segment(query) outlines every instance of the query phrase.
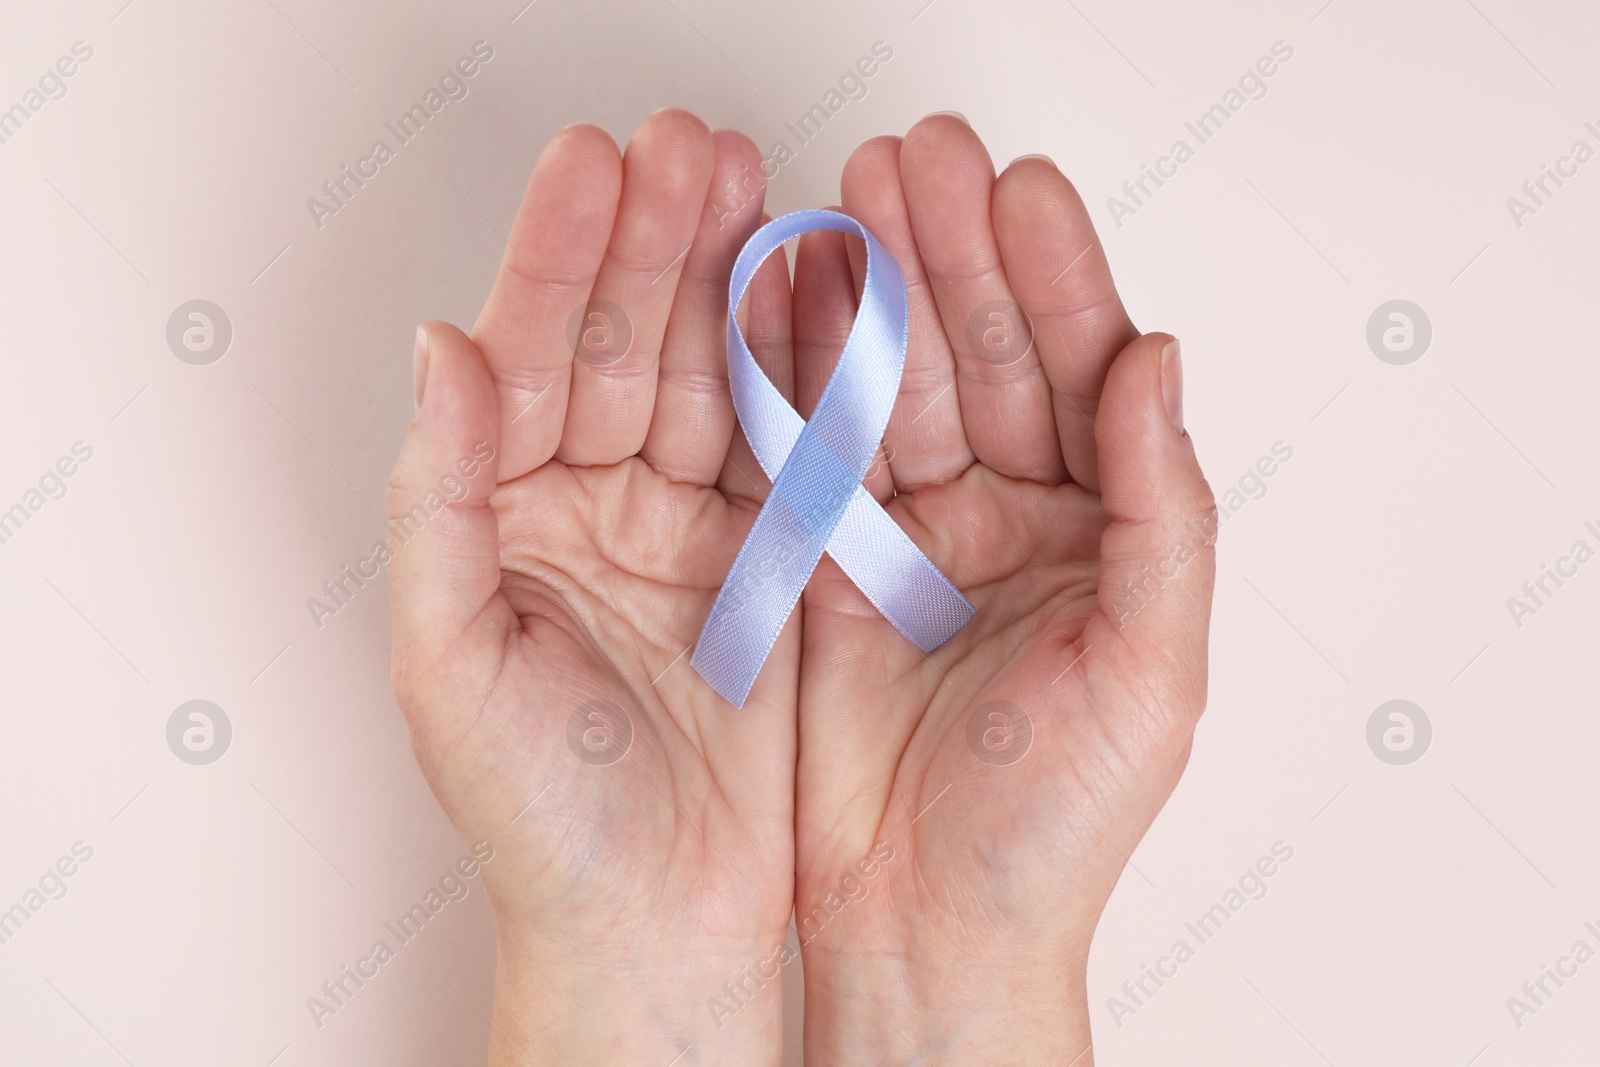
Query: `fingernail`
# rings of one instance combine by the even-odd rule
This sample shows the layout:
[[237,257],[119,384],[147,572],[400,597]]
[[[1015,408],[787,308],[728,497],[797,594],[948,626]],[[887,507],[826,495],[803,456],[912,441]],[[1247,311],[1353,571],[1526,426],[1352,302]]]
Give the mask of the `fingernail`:
[[1183,381],[1180,345],[1177,340],[1173,340],[1162,350],[1161,367],[1161,386],[1165,407],[1175,431],[1180,435],[1184,433],[1183,416]]
[[951,117],[959,121],[970,128],[970,122],[962,113],[954,111],[942,111],[929,114],[926,118],[930,118],[942,116]]
[[1011,166],[1026,160],[1040,160],[1053,167],[1055,166],[1054,162],[1049,156],[1042,154],[1030,154],[1017,157],[1012,161]]
[[414,354],[414,372],[415,412],[419,412],[422,405],[427,381],[429,362],[429,338],[425,327],[419,326],[416,332]]

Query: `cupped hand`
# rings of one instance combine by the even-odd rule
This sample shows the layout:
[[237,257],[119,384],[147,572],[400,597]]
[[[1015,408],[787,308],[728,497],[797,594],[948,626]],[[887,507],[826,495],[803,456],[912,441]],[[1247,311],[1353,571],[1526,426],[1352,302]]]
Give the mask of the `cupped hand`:
[[[911,297],[910,346],[899,398],[867,487],[977,608],[976,617],[946,645],[926,657],[905,641],[826,557],[803,597],[796,829],[796,918],[806,966],[806,1056],[810,1063],[1091,1063],[1083,978],[1090,934],[1125,862],[1180,777],[1205,696],[1207,632],[1214,567],[1214,502],[1183,426],[1178,348],[1168,335],[1138,335],[1114,290],[1106,258],[1076,191],[1048,159],[1021,158],[998,177],[978,137],[956,116],[934,116],[899,138],[877,138],[858,149],[843,172],[843,208],[867,226],[902,264]],[[834,233],[803,238],[795,278],[795,371],[801,412],[815,404],[852,320],[863,263],[858,249]]]
[[[489,300],[470,336],[439,322],[419,332],[418,405],[390,486],[395,685],[424,774],[464,839],[489,841],[496,855],[484,868],[501,950],[491,1063],[756,1063],[774,1060],[782,1029],[779,995],[742,998],[737,1018],[716,1018],[706,1004],[780,946],[791,909],[799,619],[786,627],[742,713],[734,713],[688,666],[689,651],[767,488],[737,428],[724,370],[727,281],[736,253],[761,221],[761,159],[753,143],[674,110],[647,119],[623,153],[595,126],[570,126],[549,143],[535,168]],[[788,377],[788,282],[780,256],[757,280],[751,294],[751,346],[779,380]]]

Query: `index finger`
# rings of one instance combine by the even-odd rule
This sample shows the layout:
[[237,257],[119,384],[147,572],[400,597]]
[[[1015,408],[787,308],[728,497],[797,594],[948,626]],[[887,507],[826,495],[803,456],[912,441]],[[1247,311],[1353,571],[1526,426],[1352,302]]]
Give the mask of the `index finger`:
[[536,164],[511,232],[498,277],[472,333],[497,387],[502,432],[501,481],[510,481],[541,465],[554,454],[563,433],[575,345],[571,333],[573,315],[583,314],[611,235],[621,189],[621,156],[608,133],[591,125],[571,125],[548,143]]

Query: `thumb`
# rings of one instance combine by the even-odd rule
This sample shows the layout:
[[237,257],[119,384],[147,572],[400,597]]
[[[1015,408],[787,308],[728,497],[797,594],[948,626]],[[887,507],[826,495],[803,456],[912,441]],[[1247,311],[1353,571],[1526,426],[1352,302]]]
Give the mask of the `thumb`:
[[416,356],[417,414],[409,426],[389,486],[387,507],[394,627],[393,663],[397,694],[406,710],[428,695],[418,683],[434,677],[447,652],[454,670],[472,672],[488,659],[499,660],[503,638],[512,621],[508,606],[499,598],[500,572],[497,521],[488,501],[498,482],[499,418],[495,388],[483,357],[469,337],[446,323],[432,322],[418,328]]
[[1214,579],[1217,516],[1213,494],[1199,467],[1191,440],[1182,427],[1182,367],[1178,341],[1165,334],[1149,334],[1132,341],[1116,358],[1108,372],[1095,424],[1102,439],[1098,454],[1102,502],[1111,521],[1102,535],[1098,613],[1092,621],[1090,642],[1123,647],[1140,660],[1163,660],[1178,672],[1179,691],[1195,693],[1197,704],[1203,704],[1208,629]]

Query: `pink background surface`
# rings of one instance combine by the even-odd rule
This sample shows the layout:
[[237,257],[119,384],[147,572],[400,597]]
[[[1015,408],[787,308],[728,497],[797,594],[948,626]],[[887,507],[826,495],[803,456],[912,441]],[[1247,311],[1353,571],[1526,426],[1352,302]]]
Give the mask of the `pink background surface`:
[[[488,287],[531,164],[548,135],[581,118],[623,137],[649,112],[672,103],[796,151],[768,193],[773,212],[834,203],[839,169],[854,144],[939,109],[964,111],[1001,163],[1027,151],[1051,154],[1085,194],[1136,322],[1184,339],[1187,423],[1220,497],[1281,441],[1294,453],[1223,523],[1210,700],[1187,775],[1118,886],[1093,949],[1091,1003],[1098,1063],[1549,1065],[1594,1055],[1600,961],[1588,963],[1519,1028],[1505,1002],[1600,923],[1595,707],[1600,561],[1585,565],[1518,627],[1506,601],[1600,523],[1594,327],[1600,160],[1590,161],[1520,221],[1506,202],[1600,125],[1600,14],[1591,4],[1496,0],[1300,3],[808,3],[780,11],[722,0],[315,4],[97,0],[0,12],[0,108],[10,107],[78,40],[94,53],[0,150],[0,328],[8,379],[0,409],[0,510],[17,502],[79,440],[93,455],[1,548],[0,910],[15,904],[79,840],[94,853],[0,950],[0,1061],[19,1064],[318,1065],[481,1063],[493,985],[491,921],[478,882],[320,1029],[304,1003],[466,853],[417,773],[387,682],[387,589],[375,583],[317,628],[305,601],[382,535],[382,489],[411,406],[413,325],[436,316],[469,325]],[[305,204],[480,39],[495,56],[441,114],[319,229]],[[1114,1020],[1108,1003],[1280,840],[1294,857],[1135,1013]],[[231,348],[208,367],[181,363],[164,339],[172,309],[196,297],[220,304],[234,328]],[[164,738],[174,708],[199,697],[226,710],[232,747],[209,767],[180,763]],[[1391,698],[1422,706],[1434,733],[1422,760],[1392,767],[1367,748],[1367,718]],[[1367,318],[1393,298],[1423,307],[1434,336],[1421,360],[1395,367],[1367,348]],[[881,39],[895,55],[808,145],[785,130]],[[1205,145],[1185,129],[1280,40],[1293,55]],[[1106,201],[1182,137],[1195,155],[1119,225]]]

